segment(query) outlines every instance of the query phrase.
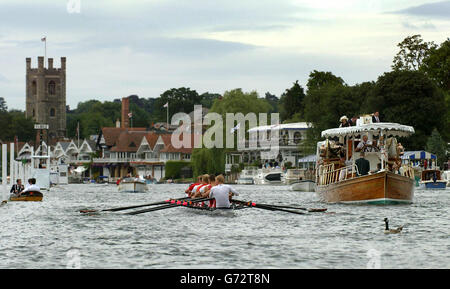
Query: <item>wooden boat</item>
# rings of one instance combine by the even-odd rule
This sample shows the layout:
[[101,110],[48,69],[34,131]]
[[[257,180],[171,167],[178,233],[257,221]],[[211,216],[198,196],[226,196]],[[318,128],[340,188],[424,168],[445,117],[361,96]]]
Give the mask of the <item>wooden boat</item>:
[[120,192],[147,192],[148,188],[146,182],[132,178],[128,178],[123,180],[119,183],[118,190]]
[[420,184],[420,188],[425,189],[445,189],[447,184],[446,180],[441,179],[441,173],[439,170],[435,169],[430,169],[432,170],[426,170],[422,171]]
[[[338,128],[322,131],[322,137],[327,137],[326,141],[318,143],[317,154],[319,165],[316,174],[316,193],[321,201],[333,203],[357,203],[380,204],[412,203],[414,192],[414,171],[410,165],[401,165],[400,154],[395,136],[405,137],[415,132],[412,127],[393,123],[373,123],[360,121],[364,123],[351,127]],[[355,145],[365,133],[372,140],[372,146],[364,157],[370,165],[370,170],[367,175],[360,174],[356,161]],[[329,139],[335,137],[340,139],[332,145],[333,141]],[[345,154],[345,163],[338,157]],[[391,136],[385,140],[384,136]]]
[[11,196],[9,200],[12,201],[42,201],[43,197],[43,194],[40,192],[34,192],[30,191],[30,192],[23,193],[19,196]]
[[291,190],[296,191],[310,192],[314,192],[315,190],[316,185],[314,181],[310,180],[302,180],[292,184],[290,187]]

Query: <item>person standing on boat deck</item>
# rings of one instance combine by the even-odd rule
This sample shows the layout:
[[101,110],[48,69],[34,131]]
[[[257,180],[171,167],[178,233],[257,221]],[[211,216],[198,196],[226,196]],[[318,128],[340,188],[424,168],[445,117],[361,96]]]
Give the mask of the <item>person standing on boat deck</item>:
[[374,113],[373,112],[372,119],[372,123],[379,123],[380,121],[379,117],[379,113],[378,111]]
[[345,116],[343,116],[340,118],[340,122],[341,122],[339,127],[350,127],[351,125],[349,121],[348,120],[347,116],[343,115]]
[[358,169],[358,176],[362,176],[367,175],[370,170],[370,162],[364,158],[365,155],[363,150],[360,153],[360,158],[355,161],[355,163]]
[[24,187],[21,181],[21,179],[17,179],[16,184],[13,185],[10,191],[10,193],[17,195],[21,193],[24,189]]
[[230,200],[231,196],[235,195],[238,196],[239,194],[236,190],[229,185],[224,184],[224,179],[223,175],[220,175],[216,177],[216,186],[212,187],[212,188],[209,192],[206,197],[213,198],[215,199],[216,204],[216,208],[230,208]]

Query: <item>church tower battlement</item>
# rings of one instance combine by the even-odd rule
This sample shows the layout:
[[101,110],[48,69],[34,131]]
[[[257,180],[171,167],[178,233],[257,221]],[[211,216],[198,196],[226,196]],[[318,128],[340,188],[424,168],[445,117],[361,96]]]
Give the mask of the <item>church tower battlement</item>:
[[66,136],[66,58],[61,56],[61,68],[56,68],[53,64],[53,58],[48,58],[48,66],[44,67],[44,57],[38,56],[38,68],[31,68],[31,58],[26,58],[26,117],[32,117],[36,123],[49,125],[48,135],[48,139],[61,138]]

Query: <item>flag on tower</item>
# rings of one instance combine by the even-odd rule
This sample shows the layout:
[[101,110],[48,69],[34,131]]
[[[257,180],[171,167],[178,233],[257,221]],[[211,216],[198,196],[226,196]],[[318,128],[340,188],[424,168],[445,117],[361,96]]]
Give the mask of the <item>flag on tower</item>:
[[132,112],[130,112],[129,114],[128,112],[128,117],[131,118],[132,118]]
[[168,107],[168,102],[163,106],[164,107]]
[[46,36],[45,36],[41,38],[41,41],[44,42],[46,41]]

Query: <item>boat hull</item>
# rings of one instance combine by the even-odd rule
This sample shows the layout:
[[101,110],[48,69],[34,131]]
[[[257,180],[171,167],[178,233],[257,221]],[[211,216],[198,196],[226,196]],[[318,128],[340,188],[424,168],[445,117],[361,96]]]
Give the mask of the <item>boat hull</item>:
[[39,192],[31,192],[27,194],[19,196],[11,196],[9,199],[9,201],[42,201],[43,197],[43,194]]
[[446,181],[443,181],[439,180],[435,182],[431,181],[425,182],[421,182],[421,186],[425,189],[446,189]]
[[375,174],[358,177],[327,185],[317,186],[316,191],[320,201],[331,203],[354,203],[377,204],[393,204],[412,203],[414,192],[414,181],[407,177],[385,171]]
[[290,187],[290,189],[294,191],[313,192],[315,191],[315,187],[316,185],[314,181],[308,180],[303,180],[305,181],[300,181],[292,184]]
[[129,192],[136,193],[143,192],[147,192],[148,188],[147,189],[147,184],[142,182],[122,182],[119,184],[118,191],[121,192]]

